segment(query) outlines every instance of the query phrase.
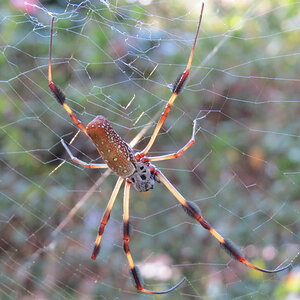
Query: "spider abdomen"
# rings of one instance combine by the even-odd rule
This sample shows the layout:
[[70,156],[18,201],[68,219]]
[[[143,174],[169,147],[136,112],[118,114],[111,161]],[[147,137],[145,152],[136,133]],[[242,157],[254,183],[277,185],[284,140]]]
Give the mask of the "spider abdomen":
[[132,150],[128,144],[123,140],[111,126],[106,118],[102,116],[98,116],[88,124],[86,128],[87,133],[93,142],[102,158],[109,168],[113,171],[118,175],[122,177],[127,177],[132,175],[135,171],[135,166],[136,160]]

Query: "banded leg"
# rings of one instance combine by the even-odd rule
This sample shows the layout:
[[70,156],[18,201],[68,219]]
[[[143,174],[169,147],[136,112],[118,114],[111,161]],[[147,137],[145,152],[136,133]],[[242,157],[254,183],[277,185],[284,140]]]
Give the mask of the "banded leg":
[[48,76],[48,80],[50,89],[54,97],[57,101],[57,102],[61,104],[70,116],[73,121],[78,128],[82,130],[85,134],[87,134],[86,130],[82,123],[77,118],[69,106],[65,103],[66,98],[64,94],[60,88],[53,83],[52,78],[52,43],[53,31],[54,17],[52,17],[51,24],[50,42],[49,49],[49,55]]
[[158,123],[157,124],[155,129],[146,147],[141,152],[136,155],[137,159],[139,159],[143,157],[148,153],[152,146],[170,110],[174,102],[178,95],[182,90],[183,86],[185,82],[188,77],[192,62],[195,48],[198,35],[202,18],[204,6],[204,3],[202,3],[201,13],[200,15],[198,24],[193,45],[185,71],[181,74],[175,82],[172,89],[172,94],[164,110]]
[[104,232],[105,227],[110,217],[110,214],[116,198],[120,189],[121,186],[124,180],[124,178],[120,177],[119,178],[117,182],[111,195],[110,199],[108,203],[105,211],[102,218],[101,223],[98,230],[98,234],[96,239],[93,251],[91,258],[93,259],[97,259],[96,258],[99,253],[100,249],[100,244],[102,236]]
[[177,288],[185,279],[184,277],[178,284],[177,284],[170,289],[169,290],[161,291],[151,291],[143,288],[143,281],[140,274],[138,269],[135,265],[130,251],[129,244],[131,229],[129,218],[129,196],[131,183],[127,180],[125,184],[124,194],[123,211],[124,209],[123,218],[123,246],[131,271],[133,277],[137,288],[140,291],[144,293],[153,294],[165,294],[170,292]]
[[71,151],[64,141],[65,140],[61,139],[61,142],[64,147],[66,150],[71,159],[76,163],[83,166],[83,167],[88,168],[108,168],[107,164],[93,164],[87,163],[79,159],[72,154]]
[[229,240],[224,238],[205,220],[201,214],[200,210],[197,205],[186,200],[175,188],[168,180],[160,171],[156,170],[156,175],[176,198],[182,205],[188,215],[195,219],[206,229],[219,241],[221,245],[233,258],[250,267],[256,270],[267,273],[277,273],[292,267],[291,263],[284,267],[275,270],[271,270],[263,269],[253,265],[245,259],[239,249]]
[[197,124],[197,120],[194,120],[193,123],[193,131],[192,136],[188,143],[183,147],[175,153],[153,157],[148,157],[144,159],[147,161],[160,161],[165,160],[172,159],[176,158],[180,156],[189,148],[195,143],[195,137]]

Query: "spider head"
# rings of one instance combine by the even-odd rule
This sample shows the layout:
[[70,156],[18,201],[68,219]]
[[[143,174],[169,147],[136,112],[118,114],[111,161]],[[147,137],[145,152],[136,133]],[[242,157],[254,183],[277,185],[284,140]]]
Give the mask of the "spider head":
[[136,165],[136,170],[129,178],[133,185],[136,190],[140,192],[145,192],[151,189],[153,189],[156,179],[155,180],[155,175],[151,173],[149,166],[146,163],[142,162],[137,162]]

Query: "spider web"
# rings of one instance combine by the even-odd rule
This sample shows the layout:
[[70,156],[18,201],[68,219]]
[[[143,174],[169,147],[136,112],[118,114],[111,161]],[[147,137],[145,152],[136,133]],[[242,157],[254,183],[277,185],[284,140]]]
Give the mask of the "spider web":
[[300,202],[299,198],[300,170],[300,136],[299,21],[300,1],[206,1],[204,14],[189,80],[183,92],[176,101],[152,149],[150,154],[166,154],[181,148],[191,136],[193,120],[198,119],[196,142],[181,158],[156,164],[186,199],[199,205],[205,218],[223,235],[238,244],[247,258],[257,265],[271,269],[294,262],[293,271],[269,275],[250,270],[228,256],[208,233],[185,214],[172,195],[160,184],[147,193],[131,192],[130,212],[133,229],[131,248],[136,264],[140,267],[147,288],[157,290],[167,289],[185,276],[187,281],[169,296],[145,296],[135,290],[122,247],[122,190],[118,197],[102,241],[101,252],[95,262],[90,257],[100,220],[117,178],[110,171],[86,170],[71,162],[60,142],[61,138],[72,143],[71,151],[86,162],[101,162],[91,142],[77,130],[65,112],[51,97],[47,81],[48,47],[51,15],[55,16],[53,51],[53,79],[66,92],[68,103],[85,125],[99,114],[104,115],[121,136],[140,150],[145,146],[171,93],[169,89],[179,73],[184,70],[193,41],[201,6],[201,1],[122,0],[118,1],[10,1],[0,3],[0,86],[1,136],[0,143],[1,299],[144,299],[148,298],[179,299],[300,299],[300,269],[297,265],[300,246]]

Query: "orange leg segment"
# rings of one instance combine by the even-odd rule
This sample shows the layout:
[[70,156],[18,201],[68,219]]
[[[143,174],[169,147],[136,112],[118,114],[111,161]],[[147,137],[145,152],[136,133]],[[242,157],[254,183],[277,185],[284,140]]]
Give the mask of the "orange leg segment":
[[124,178],[120,177],[119,178],[117,182],[111,195],[110,199],[108,203],[105,211],[102,218],[101,223],[98,230],[98,234],[96,239],[93,251],[91,258],[95,260],[100,250],[100,244],[102,236],[104,232],[105,227],[109,219],[111,211],[113,207],[114,203],[122,184],[124,180]]
[[177,152],[165,155],[158,156],[152,157],[147,157],[141,160],[146,161],[159,161],[171,159],[174,159],[180,156],[189,148],[195,143],[195,137],[197,124],[197,120],[194,120],[193,123],[193,131],[192,136],[188,143],[183,147],[179,150]]
[[185,71],[181,74],[180,75],[173,85],[172,94],[159,121],[156,126],[150,140],[145,148],[139,153],[136,156],[137,160],[142,158],[148,153],[152,146],[170,110],[174,102],[178,95],[182,90],[183,86],[185,82],[188,77],[192,62],[195,48],[198,35],[202,18],[204,6],[204,3],[202,3],[202,7],[200,16],[197,28],[193,45]]
[[175,188],[168,180],[160,171],[156,170],[155,174],[167,188],[175,197],[181,204],[188,215],[195,219],[206,229],[219,241],[221,245],[233,258],[250,267],[256,270],[267,273],[277,273],[292,267],[291,263],[281,268],[275,270],[271,270],[263,269],[253,265],[245,259],[239,249],[229,240],[222,237],[203,217],[198,206],[193,203],[186,200]]
[[177,284],[168,290],[162,291],[154,291],[148,290],[143,288],[143,281],[138,268],[134,263],[130,250],[129,246],[130,236],[131,227],[129,219],[129,198],[130,188],[131,184],[130,181],[126,181],[125,185],[124,194],[123,211],[124,209],[123,216],[123,246],[129,265],[130,269],[136,285],[137,289],[141,292],[151,294],[165,294],[170,292],[177,288],[180,284],[184,282],[185,278],[184,278]]
[[99,168],[108,168],[108,165],[106,164],[93,164],[87,163],[79,159],[73,155],[69,148],[66,144],[62,138],[61,141],[61,142],[63,146],[66,150],[71,159],[76,163],[83,166],[83,167],[88,168],[94,168],[92,169]]
[[48,80],[50,89],[54,97],[64,108],[70,116],[73,121],[78,128],[82,130],[85,134],[87,134],[86,130],[81,121],[77,119],[77,118],[71,109],[65,101],[65,96],[61,89],[53,83],[52,78],[52,48],[53,30],[54,18],[53,16],[51,23],[50,43],[49,48],[49,55],[48,76]]

